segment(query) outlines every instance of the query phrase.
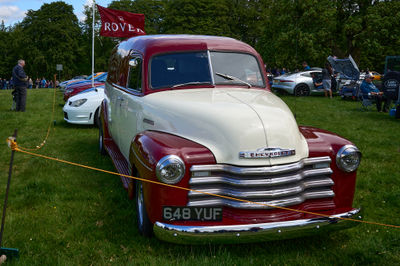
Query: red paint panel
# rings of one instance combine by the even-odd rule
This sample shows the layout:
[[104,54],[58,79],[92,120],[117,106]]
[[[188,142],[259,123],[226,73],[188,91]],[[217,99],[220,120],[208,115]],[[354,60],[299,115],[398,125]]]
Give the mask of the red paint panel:
[[330,166],[333,171],[331,177],[334,182],[333,190],[335,194],[334,200],[337,208],[351,208],[354,196],[356,181],[356,172],[348,173],[343,171],[336,166],[336,154],[340,148],[345,145],[352,144],[351,142],[335,134],[325,130],[311,127],[299,126],[300,131],[306,139],[309,147],[309,157],[330,156],[331,160],[331,164]]
[[[66,101],[71,97],[87,89],[92,88],[92,82],[88,83],[79,84],[75,86],[68,87],[67,89],[73,89],[73,91],[68,93],[69,92],[64,92],[64,101]],[[106,83],[100,82],[95,82],[94,85],[96,87],[104,85]]]
[[[141,177],[151,180],[159,181],[156,177],[154,172],[157,162],[166,155],[178,155],[185,163],[185,176],[176,186],[188,188],[188,184],[190,177],[190,167],[194,164],[216,164],[214,156],[208,149],[201,145],[183,138],[173,135],[165,133],[152,131],[147,131],[137,135],[131,146],[131,152],[137,155],[131,157]],[[144,188],[145,198],[147,209],[151,222],[160,221],[162,216],[162,206],[186,206],[187,202],[187,197],[188,191],[149,183],[144,183]]]

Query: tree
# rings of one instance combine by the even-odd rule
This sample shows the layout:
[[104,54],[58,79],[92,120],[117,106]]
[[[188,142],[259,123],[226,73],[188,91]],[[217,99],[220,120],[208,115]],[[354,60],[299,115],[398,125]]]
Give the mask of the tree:
[[400,55],[400,2],[396,1],[386,2],[379,2],[368,7],[365,19],[366,26],[364,31],[359,34],[356,45],[360,48],[360,58],[359,63],[364,68],[369,68],[369,69],[383,72],[385,60],[385,57],[389,55]]
[[185,34],[196,34],[219,35],[232,36],[228,22],[230,19],[230,10],[229,10],[225,0],[200,0],[196,1],[186,0],[176,0],[174,1],[166,1],[165,16],[161,21],[164,33]]
[[56,64],[63,64],[63,75],[70,76],[77,71],[80,59],[83,55],[80,47],[81,33],[77,18],[73,12],[73,7],[61,1],[43,4],[38,11],[28,10],[27,14],[23,21],[16,27],[16,34],[14,40],[15,47],[18,52],[19,57],[25,59],[27,63],[26,68],[26,72],[35,77],[44,76],[48,78],[52,77],[56,70]]
[[[4,78],[9,79],[11,75],[11,70],[13,66],[11,62],[10,55],[11,51],[10,46],[10,38],[11,34],[7,28],[4,24],[3,20],[0,26],[0,51],[2,51],[0,54],[0,78]],[[16,65],[16,60],[15,63]]]
[[267,64],[272,67],[282,67],[299,68],[302,61],[306,61],[312,66],[319,66],[323,65],[329,55],[332,54],[332,46],[336,39],[332,34],[335,23],[334,17],[335,13],[333,2],[329,0],[323,0],[319,1],[315,0],[292,0],[290,1],[271,1],[269,7],[266,11],[268,12],[262,37],[257,47]]

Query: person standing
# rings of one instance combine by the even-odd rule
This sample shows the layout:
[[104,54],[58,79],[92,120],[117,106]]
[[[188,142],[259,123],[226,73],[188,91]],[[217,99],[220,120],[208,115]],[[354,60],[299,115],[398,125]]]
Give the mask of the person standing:
[[303,66],[303,70],[306,71],[311,70],[311,69],[307,62],[305,61],[303,61],[302,66]]
[[46,79],[43,77],[40,84],[41,84],[41,87],[39,88],[45,88],[46,86]]
[[13,69],[12,75],[13,79],[13,85],[15,89],[16,97],[16,111],[19,111],[24,112],[25,110],[26,102],[27,88],[27,84],[28,78],[23,68],[25,65],[25,61],[21,59],[20,59],[17,64]]
[[331,80],[333,73],[333,71],[331,65],[327,62],[325,63],[325,67],[322,71],[322,84],[324,89],[325,97],[327,97],[329,91],[329,96],[332,100]]
[[29,77],[28,84],[28,88],[31,89],[32,89],[33,85],[33,80],[30,78]]

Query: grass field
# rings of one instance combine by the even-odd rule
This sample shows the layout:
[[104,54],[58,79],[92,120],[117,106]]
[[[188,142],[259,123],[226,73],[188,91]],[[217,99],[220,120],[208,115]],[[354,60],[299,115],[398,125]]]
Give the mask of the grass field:
[[[18,265],[133,265],[141,264],[160,265],[360,265],[368,264],[383,265],[400,265],[400,229],[362,224],[354,228],[330,234],[290,240],[241,245],[180,246],[162,242],[154,238],[148,239],[139,236],[136,228],[134,203],[128,199],[119,179],[114,176],[22,154],[16,152],[3,243],[4,247],[20,249],[20,259],[11,263]],[[284,100],[296,115],[299,124],[324,128],[350,139],[363,153],[362,163],[359,169],[354,206],[364,207],[364,220],[390,224],[400,225],[400,122],[383,113],[361,111],[361,103],[320,97],[295,98],[290,96],[282,96]],[[11,104],[11,91],[0,91],[0,205],[3,203],[11,151],[4,140],[18,127],[18,144],[28,148],[36,146],[42,142],[51,118],[53,90],[41,89],[28,91],[27,110],[24,114],[9,111]],[[71,125],[63,121],[61,93],[57,92],[57,98],[55,118],[56,123],[45,146],[37,153],[113,171],[114,167],[108,157],[101,157],[97,151],[97,128]]]

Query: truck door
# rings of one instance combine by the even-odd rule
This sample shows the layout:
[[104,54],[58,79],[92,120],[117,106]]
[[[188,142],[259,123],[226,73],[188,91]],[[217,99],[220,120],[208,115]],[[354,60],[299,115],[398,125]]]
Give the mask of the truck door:
[[128,160],[129,157],[129,149],[132,140],[140,130],[140,125],[143,118],[141,102],[143,94],[142,93],[142,66],[142,58],[138,55],[132,58],[129,62],[129,70],[125,90],[121,90],[121,94],[120,109],[118,113],[120,126],[119,129],[119,146],[122,153]]

